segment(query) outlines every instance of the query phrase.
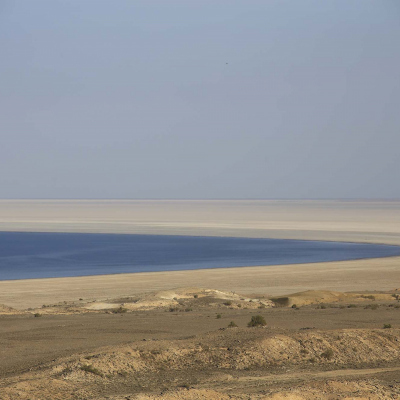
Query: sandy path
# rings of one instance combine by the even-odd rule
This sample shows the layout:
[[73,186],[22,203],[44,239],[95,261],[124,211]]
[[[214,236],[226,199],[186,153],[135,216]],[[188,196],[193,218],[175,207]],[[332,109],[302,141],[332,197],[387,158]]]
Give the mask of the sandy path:
[[[24,201],[0,200],[0,230],[19,231],[115,232],[124,233],[175,234],[284,238],[370,242],[400,245],[400,202],[285,201],[38,201]],[[113,275],[73,278],[66,278],[8,281],[0,281],[0,303],[19,308],[35,307],[45,304],[82,299],[100,299],[149,291],[186,286],[194,286],[246,293],[257,293],[277,295],[310,289],[320,289],[342,291],[363,290],[386,290],[400,287],[400,258],[391,258],[269,267],[255,267]]]
[[243,384],[241,383],[262,382],[269,382],[273,383],[291,381],[309,381],[319,379],[330,379],[351,378],[377,374],[382,373],[400,371],[400,367],[394,367],[392,368],[384,368],[362,369],[346,369],[315,372],[309,372],[287,373],[279,375],[256,376],[240,377],[237,379],[237,383]]

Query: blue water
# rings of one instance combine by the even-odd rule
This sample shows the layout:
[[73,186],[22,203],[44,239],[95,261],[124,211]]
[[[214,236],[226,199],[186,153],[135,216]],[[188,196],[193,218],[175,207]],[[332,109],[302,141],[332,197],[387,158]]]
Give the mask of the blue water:
[[384,245],[313,241],[241,238],[145,235],[104,234],[0,232],[0,280],[77,276],[154,271],[187,270],[195,269],[266,265],[275,265],[359,259],[400,255],[400,247]]

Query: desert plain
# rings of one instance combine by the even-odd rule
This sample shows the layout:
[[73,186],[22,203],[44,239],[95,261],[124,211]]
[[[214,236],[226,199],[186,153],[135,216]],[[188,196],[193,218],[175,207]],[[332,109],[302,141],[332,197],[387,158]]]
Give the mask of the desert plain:
[[[94,276],[88,277],[0,281],[0,399],[111,399],[302,399],[400,399],[400,257],[384,258],[324,263]],[[400,201],[301,201],[221,200],[217,201],[43,200],[0,200],[0,231],[91,232],[256,237],[379,243],[400,245]],[[249,328],[248,323],[257,316],[263,317],[266,324]]]

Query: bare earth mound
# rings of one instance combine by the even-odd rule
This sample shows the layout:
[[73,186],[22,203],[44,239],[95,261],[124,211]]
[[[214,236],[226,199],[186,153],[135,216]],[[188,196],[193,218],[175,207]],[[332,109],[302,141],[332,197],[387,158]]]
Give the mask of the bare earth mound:
[[[397,291],[366,293],[347,293],[324,291],[307,291],[271,299],[258,295],[248,296],[211,289],[180,288],[134,296],[122,297],[99,302],[60,303],[25,312],[3,315],[0,328],[0,341],[5,355],[0,390],[0,400],[53,400],[78,399],[82,400],[230,399],[300,399],[391,399],[400,397],[400,305]],[[246,326],[251,318],[260,314],[267,322],[266,326],[253,328]],[[8,351],[15,356],[7,359]],[[64,348],[59,348],[62,339]]]

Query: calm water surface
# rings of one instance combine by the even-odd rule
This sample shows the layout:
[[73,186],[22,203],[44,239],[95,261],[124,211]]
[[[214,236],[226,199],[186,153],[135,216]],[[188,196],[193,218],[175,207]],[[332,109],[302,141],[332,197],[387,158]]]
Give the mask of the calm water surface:
[[144,235],[108,234],[0,232],[0,280],[53,277],[60,277],[154,271],[187,270],[195,269],[236,267],[240,266],[275,265],[346,260],[400,255],[400,247],[383,245],[329,242],[267,239],[211,237]]

